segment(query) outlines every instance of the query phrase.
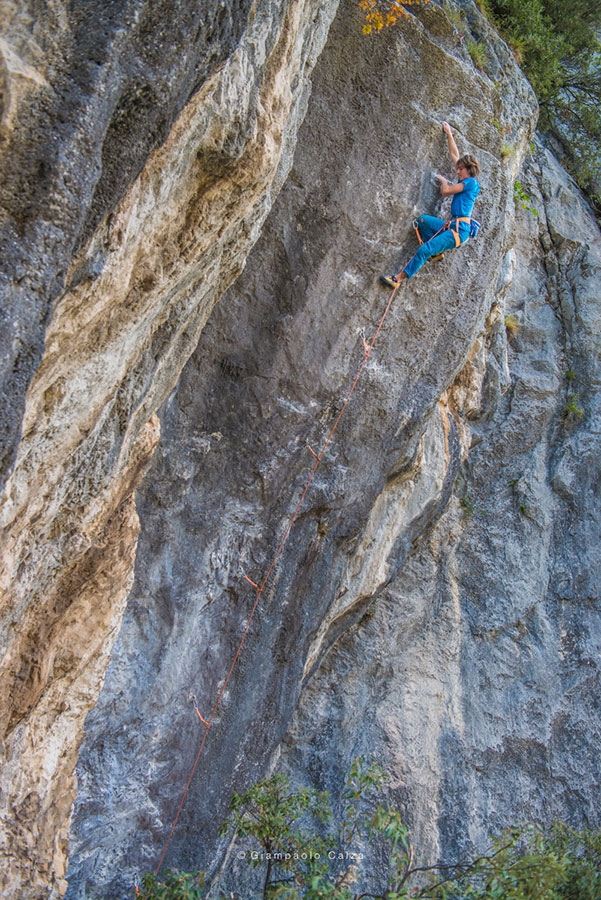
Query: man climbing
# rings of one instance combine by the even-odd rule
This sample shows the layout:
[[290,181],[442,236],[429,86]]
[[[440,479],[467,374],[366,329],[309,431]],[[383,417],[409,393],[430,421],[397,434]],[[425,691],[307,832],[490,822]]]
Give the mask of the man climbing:
[[472,232],[471,214],[480,186],[476,178],[481,168],[476,158],[469,154],[460,156],[450,125],[445,120],[441,125],[446,134],[449,154],[459,180],[456,184],[451,184],[441,175],[436,176],[440,184],[440,191],[443,197],[452,196],[451,209],[451,218],[448,222],[433,216],[424,215],[415,220],[414,225],[420,241],[420,248],[399,274],[380,276],[380,281],[390,287],[397,287],[403,280],[412,278],[429,258],[442,258],[445,252],[459,246],[467,240]]

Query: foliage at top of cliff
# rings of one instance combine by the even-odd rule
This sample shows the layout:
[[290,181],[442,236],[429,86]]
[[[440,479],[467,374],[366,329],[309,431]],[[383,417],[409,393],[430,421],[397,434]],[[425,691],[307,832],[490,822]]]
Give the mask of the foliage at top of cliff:
[[481,5],[511,44],[538,97],[541,109],[540,127],[558,141],[564,154],[563,163],[601,210],[601,46],[598,36],[601,25],[601,0],[481,0]]
[[389,27],[396,24],[404,17],[409,15],[405,7],[415,5],[427,4],[431,0],[404,0],[404,3],[399,0],[358,0],[359,6],[365,13],[365,22],[363,28],[364,34],[369,34],[373,31],[379,31],[385,27]]

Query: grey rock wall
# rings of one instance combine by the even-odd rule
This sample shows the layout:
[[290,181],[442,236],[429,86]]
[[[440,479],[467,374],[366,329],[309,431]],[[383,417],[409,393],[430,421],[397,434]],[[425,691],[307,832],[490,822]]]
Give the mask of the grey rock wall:
[[[499,296],[503,318],[488,333],[484,353],[487,362],[479,400],[468,414],[472,445],[461,469],[450,504],[433,529],[415,544],[403,566],[379,595],[372,614],[344,635],[306,686],[282,746],[279,766],[337,792],[346,766],[359,752],[383,761],[391,776],[390,795],[399,805],[425,859],[458,860],[482,849],[489,835],[514,822],[565,820],[579,827],[599,826],[600,666],[601,630],[599,586],[599,454],[597,448],[599,340],[601,237],[590,212],[552,156],[539,147],[526,164],[523,182],[539,215],[519,209],[510,261],[513,277]],[[503,395],[494,387],[496,364],[490,367],[495,332],[510,315],[507,348],[511,385]]]
[[244,30],[251,0],[179,2],[175,17],[171,2],[148,3],[144,0],[43,4],[10,1],[4,4],[0,26],[0,141],[2,145],[0,243],[2,251],[1,287],[0,404],[0,482],[3,486],[14,461],[25,404],[25,393],[43,354],[45,332],[55,299],[62,293],[74,248],[83,245],[106,214],[112,211],[133,179],[140,173],[150,152],[163,143],[181,109],[236,46]]
[[[89,710],[72,831],[69,897],[129,897],[136,875],[158,863],[220,871],[226,850],[216,835],[230,796],[278,765],[298,779],[336,790],[349,761],[359,753],[380,758],[391,773],[391,790],[428,861],[482,847],[489,831],[517,817],[565,816],[575,823],[598,823],[598,515],[599,231],[577,192],[551,157],[539,148],[520,172],[536,120],[536,102],[508,50],[471,3],[415,9],[399,28],[366,38],[355,2],[345,0],[319,64],[309,105],[310,80],[338,4],[312,0],[179,4],[130,3],[4,4],[0,49],[2,172],[2,389],[0,665],[0,886],[4,897],[38,898],[64,895],[77,754]],[[259,603],[171,839],[166,842],[203,733],[191,700],[207,715],[221,691],[255,597],[243,574],[260,583],[281,540],[319,449],[363,359],[361,328],[370,338],[388,300],[376,277],[416,249],[409,222],[417,212],[441,210],[433,173],[451,174],[439,121],[450,119],[461,147],[482,159],[481,238],[424,271],[399,294]],[[515,207],[512,184],[519,175],[540,215]],[[486,46],[486,64],[477,71],[467,50],[468,36]],[[244,865],[226,875],[233,889],[251,891]],[[100,700],[96,705],[126,603],[127,611]],[[154,453],[154,461],[134,504],[134,493]]]
[[[598,483],[596,440],[599,230],[586,205],[553,159],[538,148],[519,176],[540,216],[514,203],[513,185],[530,144],[536,113],[535,100],[508,52],[468,7],[466,28],[488,45],[488,69],[476,73],[455,28],[440,8],[430,4],[394,31],[366,40],[355,16],[338,17],[316,71],[310,108],[299,138],[293,168],[241,278],[215,309],[176,391],[161,410],[162,437],[149,478],[137,498],[143,526],[133,593],[100,701],[88,721],[73,828],[72,896],[113,895],[160,858],[203,733],[193,709],[192,695],[206,716],[219,693],[255,597],[242,575],[261,582],[314,461],[306,445],[320,448],[362,359],[361,328],[370,337],[388,299],[376,276],[414,251],[413,214],[440,209],[433,174],[450,171],[440,121],[447,117],[457,130],[460,146],[482,160],[481,237],[422,272],[399,295],[276,567],[199,762],[164,863],[218,870],[224,854],[216,833],[232,790],[246,787],[275,765],[336,794],[349,763],[358,753],[381,760],[391,774],[390,796],[401,808],[425,862],[483,849],[490,833],[518,819],[565,817],[576,824],[597,823],[599,714]],[[229,877],[232,890],[250,885],[248,869],[239,866]],[[583,416],[565,412],[570,393],[578,394]]]

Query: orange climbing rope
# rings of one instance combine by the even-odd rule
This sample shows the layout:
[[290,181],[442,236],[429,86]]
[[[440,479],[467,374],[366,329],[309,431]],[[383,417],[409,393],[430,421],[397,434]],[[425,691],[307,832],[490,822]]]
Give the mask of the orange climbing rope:
[[360,335],[363,343],[364,356],[341,408],[327,437],[320,452],[316,453],[308,444],[307,446],[315,461],[303,490],[265,575],[259,586],[246,575],[242,575],[256,590],[256,596],[231,664],[207,721],[201,714],[194,696],[194,710],[205,729],[178,807],[155,870],[155,875],[158,875],[178,822],[209,732],[237,663],[260,600],[278,559],[281,554],[326,450],[329,445],[347,407],[365,367],[391,307],[400,283],[392,290],[385,309],[371,342],[368,342],[361,331]]

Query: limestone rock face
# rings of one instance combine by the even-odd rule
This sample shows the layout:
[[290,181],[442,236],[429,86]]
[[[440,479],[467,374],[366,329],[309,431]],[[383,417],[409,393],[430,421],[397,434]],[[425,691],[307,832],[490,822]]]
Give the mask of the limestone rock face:
[[[366,40],[355,16],[338,16],[316,69],[310,106],[298,140],[293,167],[240,279],[214,310],[175,392],[161,410],[161,443],[137,502],[142,524],[134,587],[100,701],[89,718],[80,763],[70,876],[72,896],[111,897],[156,863],[216,872],[224,861],[215,826],[226,816],[227,799],[279,764],[299,780],[336,791],[351,760],[359,754],[379,759],[392,772],[391,790],[427,859],[483,847],[489,831],[520,818],[561,815],[580,823],[596,820],[599,610],[595,576],[599,550],[596,481],[595,449],[599,236],[596,223],[562,171],[539,147],[520,178],[540,216],[515,205],[513,184],[531,142],[535,100],[508,52],[472,10],[463,26],[488,46],[488,69],[478,74],[443,9],[429,4],[394,31]],[[446,117],[457,130],[460,147],[481,159],[480,238],[425,269],[400,291],[257,607],[233,676],[224,685],[256,596],[244,576],[261,585],[314,464],[311,450],[320,451],[364,357],[360,330],[371,340],[388,299],[376,276],[405,261],[417,246],[409,223],[418,212],[440,210],[434,172],[451,173],[439,121]],[[207,718],[222,695],[176,825],[170,830],[205,733],[193,705]],[[252,897],[252,871],[240,864],[228,876],[231,889]],[[578,393],[584,416],[565,411],[569,392]]]
[[[471,4],[416,6],[400,26],[366,38],[355,2],[330,0],[242,0],[171,3],[63,3],[43,8],[7,3],[2,37],[3,245],[3,454],[0,706],[3,733],[0,791],[3,896],[26,898],[88,898],[128,897],[139,874],[161,864],[224,873],[225,884],[252,897],[252,870],[231,860],[217,833],[231,796],[279,765],[299,780],[335,791],[355,756],[377,757],[391,773],[390,790],[426,859],[481,849],[489,831],[520,818],[563,816],[577,824],[598,823],[599,659],[599,272],[601,248],[598,226],[566,175],[542,147],[532,147],[536,99],[508,50]],[[361,332],[371,341],[389,299],[376,276],[399,266],[417,249],[410,222],[420,212],[442,213],[435,172],[453,177],[440,120],[450,120],[462,151],[476,154],[482,163],[481,236],[422,271],[398,293],[366,363]],[[361,365],[365,368],[305,496],[307,480]],[[513,183],[518,176],[539,215],[515,204]],[[487,49],[483,71],[473,67],[467,36]],[[212,721],[208,733],[194,710]]]
[[[108,4],[98,0],[72,4],[61,0],[42,5],[9,0],[3,3],[0,30],[0,137],[2,156],[0,239],[2,250],[2,342],[0,346],[1,422],[0,483],[4,484],[14,459],[27,388],[43,352],[45,330],[54,302],[61,293],[74,249],[81,246],[143,168],[149,152],[165,140],[178,113],[238,44],[248,16],[251,0],[204,0],[202,6],[189,0],[178,3],[178,16],[174,17],[171,3],[122,0]],[[85,274],[92,279],[102,266],[102,257],[89,263]]]
[[[598,501],[601,470],[598,449],[601,236],[588,208],[552,156],[539,146],[526,162],[521,181],[538,216],[520,208],[484,340],[475,344],[472,357],[482,356],[482,370],[470,359],[448,392],[451,407],[461,413],[471,446],[460,467],[452,499],[432,529],[421,533],[402,565],[395,570],[385,530],[371,545],[363,570],[375,559],[386,558],[392,577],[378,593],[372,612],[340,639],[305,688],[281,747],[279,766],[337,792],[345,769],[358,753],[384,760],[391,776],[390,796],[403,810],[417,846],[431,859],[458,860],[481,850],[490,834],[514,822],[566,820],[579,827],[599,825],[600,654],[601,628],[599,585],[601,515]],[[504,344],[511,382],[502,393],[500,344]],[[334,761],[329,749],[333,745],[340,751]]]
[[0,714],[3,742],[0,802],[3,863],[0,884],[5,896],[42,897],[64,895],[68,821],[75,791],[74,768],[85,715],[95,703],[131,583],[138,528],[133,493],[158,441],[159,424],[155,414],[177,381],[214,303],[239,273],[291,162],[295,134],[305,112],[310,76],[338,3],[254,2],[178,4],[137,2],[52,4],[37,17],[26,5],[5,4],[2,39],[3,243],[2,417],[5,488],[0,509],[2,533]]

